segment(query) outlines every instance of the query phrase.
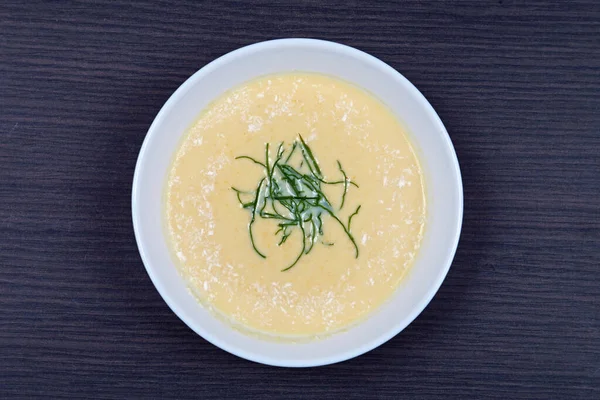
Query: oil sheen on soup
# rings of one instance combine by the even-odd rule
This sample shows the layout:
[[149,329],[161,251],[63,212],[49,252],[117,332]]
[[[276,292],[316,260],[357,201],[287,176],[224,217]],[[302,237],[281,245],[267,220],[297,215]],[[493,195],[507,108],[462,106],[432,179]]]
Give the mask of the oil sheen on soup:
[[205,109],[187,132],[174,157],[166,188],[166,227],[176,263],[192,291],[200,301],[238,326],[277,336],[313,336],[334,332],[358,321],[390,298],[413,263],[423,235],[426,209],[424,185],[419,161],[401,124],[377,98],[350,84],[324,75],[295,73],[267,76],[247,83],[224,94]]

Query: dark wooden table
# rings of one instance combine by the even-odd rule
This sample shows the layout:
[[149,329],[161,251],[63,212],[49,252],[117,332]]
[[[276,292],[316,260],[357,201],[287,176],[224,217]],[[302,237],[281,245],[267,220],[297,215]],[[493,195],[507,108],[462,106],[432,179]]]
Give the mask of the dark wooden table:
[[[596,1],[416,1],[351,1],[252,2],[237,0],[205,3],[195,2],[71,1],[49,2],[3,0],[0,11],[0,398],[49,398],[352,399],[447,398],[600,399],[600,3]],[[216,57],[244,45],[276,37],[318,37],[351,45],[375,55],[400,71],[426,95],[445,123],[456,147],[463,174],[465,194],[464,228],[456,258],[444,285],[423,314],[402,333],[378,349],[356,359],[324,368],[297,370],[268,367],[241,360],[214,347],[187,328],[166,306],[147,276],[136,249],[130,218],[130,188],[137,154],[150,122],[171,93],[191,74]]]

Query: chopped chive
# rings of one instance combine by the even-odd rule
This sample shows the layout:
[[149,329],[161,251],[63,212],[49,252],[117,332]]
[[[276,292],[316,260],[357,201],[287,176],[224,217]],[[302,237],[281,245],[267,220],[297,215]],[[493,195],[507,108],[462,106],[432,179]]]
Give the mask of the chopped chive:
[[339,160],[337,162],[338,167],[341,172],[343,176],[344,187],[340,205],[339,209],[341,210],[343,208],[345,201],[346,195],[348,191],[348,178],[344,170],[343,169],[341,164]]
[[299,225],[302,235],[302,248],[300,252],[297,257],[291,265],[281,270],[281,272],[284,272],[289,270],[296,265],[304,253],[306,247],[305,232],[303,227],[301,223]]
[[361,205],[359,205],[355,211],[349,216],[348,221],[347,228],[348,226],[348,231],[351,231],[351,222],[353,217],[357,215],[361,207]]
[[240,159],[246,159],[251,161],[263,167],[267,167],[261,162],[251,157],[247,156],[242,155],[244,156],[240,156],[234,158],[237,160]]
[[256,193],[255,201],[254,201],[253,205],[252,216],[248,226],[248,229],[251,243],[253,248],[257,254],[263,258],[266,258],[266,256],[258,250],[255,243],[253,234],[252,227],[255,221],[258,201],[259,198],[262,185],[264,182],[264,177],[259,183]]
[[316,172],[313,174],[321,178],[323,176],[319,166],[309,146],[305,142],[301,135],[299,135],[301,145],[301,149],[304,156],[306,162],[310,170]]

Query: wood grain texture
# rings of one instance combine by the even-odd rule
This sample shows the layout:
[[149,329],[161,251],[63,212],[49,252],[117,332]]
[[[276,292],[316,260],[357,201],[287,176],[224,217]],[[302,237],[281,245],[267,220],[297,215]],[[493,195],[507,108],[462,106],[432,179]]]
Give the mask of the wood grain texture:
[[[0,398],[51,398],[352,399],[445,398],[600,399],[600,5],[599,1],[347,1],[247,2],[236,0],[213,2],[134,2],[125,0],[40,2],[3,0],[0,9]],[[351,45],[375,55],[400,71],[424,93],[444,120],[457,150],[464,178],[465,214],[461,243],[446,282],[423,314],[401,334],[374,351],[345,363],[316,369],[292,370],[256,365],[223,352],[194,334],[165,305],[147,276],[137,252],[130,219],[130,188],[137,153],[152,119],[172,92],[191,74],[216,57],[246,44],[278,37],[318,37]]]

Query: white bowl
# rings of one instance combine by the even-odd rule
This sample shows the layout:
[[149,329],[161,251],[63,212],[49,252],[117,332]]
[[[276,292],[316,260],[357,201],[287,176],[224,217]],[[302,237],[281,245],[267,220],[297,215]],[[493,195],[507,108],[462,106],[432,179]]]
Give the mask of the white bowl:
[[[364,353],[382,344],[400,332],[421,313],[439,288],[449,269],[459,240],[463,209],[462,181],[455,152],[445,127],[432,107],[419,91],[404,77],[385,63],[359,50],[331,42],[306,39],[283,39],[259,43],[242,48],[225,55],[205,66],[182,84],[161,109],[151,126],[141,148],[135,171],[132,192],[132,209],[134,230],[142,260],[152,281],[167,304],[191,329],[213,344],[240,357],[264,364],[293,367],[317,366],[343,361]],[[317,341],[295,344],[267,340],[245,335],[231,327],[202,307],[188,291],[171,258],[163,230],[163,190],[172,157],[186,129],[209,103],[225,91],[259,76],[287,71],[311,71],[338,77],[366,89],[387,104],[408,129],[424,170],[428,207],[428,215],[421,250],[410,272],[392,298],[363,321],[352,328]]]

